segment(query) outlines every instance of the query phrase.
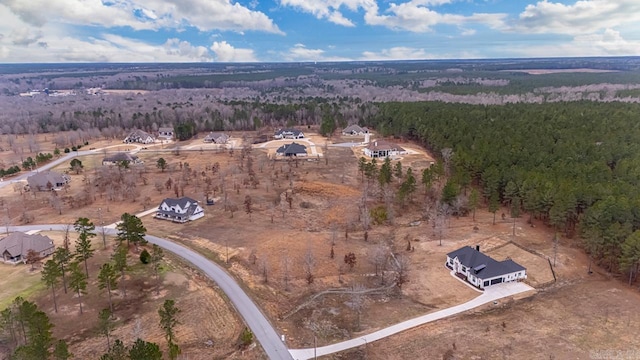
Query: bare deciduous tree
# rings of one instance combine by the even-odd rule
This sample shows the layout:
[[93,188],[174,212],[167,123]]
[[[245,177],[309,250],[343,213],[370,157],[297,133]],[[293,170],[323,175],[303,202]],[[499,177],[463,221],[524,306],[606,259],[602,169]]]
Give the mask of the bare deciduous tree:
[[303,264],[303,268],[307,282],[309,285],[314,282],[315,276],[316,260],[311,247],[308,248],[304,255],[302,260]]

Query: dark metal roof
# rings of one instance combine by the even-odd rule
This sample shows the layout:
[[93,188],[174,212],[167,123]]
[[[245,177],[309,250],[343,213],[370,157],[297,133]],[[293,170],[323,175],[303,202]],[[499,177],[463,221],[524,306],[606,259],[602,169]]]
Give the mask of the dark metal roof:
[[461,264],[470,269],[471,274],[472,273],[481,279],[487,279],[527,269],[510,259],[499,262],[469,246],[465,246],[446,255],[452,259],[457,257]]
[[288,155],[305,154],[307,153],[306,146],[293,142],[294,143],[286,144],[277,149],[276,153],[281,154]]

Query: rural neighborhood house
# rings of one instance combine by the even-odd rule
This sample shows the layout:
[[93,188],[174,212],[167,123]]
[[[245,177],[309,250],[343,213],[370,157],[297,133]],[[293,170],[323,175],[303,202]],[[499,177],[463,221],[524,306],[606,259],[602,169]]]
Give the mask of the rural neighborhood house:
[[307,156],[306,146],[294,142],[289,144],[285,144],[276,150],[276,155],[281,156],[292,157],[296,157]]
[[139,164],[143,162],[136,156],[128,153],[120,152],[103,158],[102,164],[106,166],[109,165],[117,165],[122,163],[133,164]]
[[375,140],[367,145],[363,150],[365,155],[371,158],[390,157],[399,155],[406,154],[406,150],[396,144],[383,140]]
[[295,129],[280,129],[275,132],[274,137],[274,138],[279,139],[297,139],[304,138],[304,134],[302,131]]
[[229,137],[229,136],[223,133],[217,132],[211,132],[202,140],[206,143],[226,144],[230,138]]
[[55,249],[53,242],[49,237],[37,234],[31,235],[21,232],[15,232],[0,240],[0,250],[1,260],[6,263],[16,264],[20,262],[26,262],[28,253],[31,249],[37,253],[39,258],[43,258],[53,253]]
[[160,127],[158,130],[158,137],[165,139],[173,139],[174,133],[174,131],[172,127]]
[[368,129],[355,124],[351,124],[353,125],[350,125],[344,129],[343,128],[342,134],[348,136],[362,136],[369,133]]
[[68,175],[59,173],[52,171],[43,171],[28,177],[27,181],[29,189],[33,191],[48,191],[60,189],[66,184],[69,183],[70,179]]
[[203,210],[196,200],[188,197],[182,197],[180,198],[167,198],[163,200],[158,209],[155,217],[159,219],[169,220],[181,223],[198,219],[204,216]]
[[480,252],[479,247],[474,248],[467,246],[447,254],[447,259],[446,266],[455,272],[455,274],[477,287],[483,289],[489,286],[505,282],[516,281],[527,277],[525,268],[510,259],[499,262]]
[[123,143],[134,143],[149,144],[154,142],[154,138],[149,134],[141,130],[137,129],[133,131],[124,139]]

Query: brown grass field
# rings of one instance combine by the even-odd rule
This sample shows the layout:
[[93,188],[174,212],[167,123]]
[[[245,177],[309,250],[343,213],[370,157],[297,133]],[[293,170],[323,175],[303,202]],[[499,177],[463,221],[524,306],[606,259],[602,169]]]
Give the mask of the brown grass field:
[[[632,330],[638,328],[640,316],[634,311],[640,297],[636,289],[594,267],[594,274],[587,275],[588,260],[576,239],[561,239],[556,255],[552,245],[553,232],[536,219],[532,228],[524,215],[514,222],[509,218],[493,221],[493,214],[478,209],[475,221],[470,217],[452,218],[442,236],[437,235],[429,222],[423,219],[424,194],[420,187],[409,204],[395,207],[393,224],[374,225],[365,243],[358,207],[363,185],[356,166],[361,149],[330,147],[325,155],[321,138],[313,137],[320,159],[272,160],[269,155],[278,141],[250,151],[258,183],[255,187],[247,182],[246,160],[240,168],[241,152],[200,146],[201,140],[150,148],[137,154],[145,163],[144,180],[137,179],[138,198],[108,201],[106,195],[95,190],[91,204],[80,207],[63,206],[61,215],[50,206],[45,193],[19,193],[10,186],[0,190],[0,196],[9,224],[20,224],[23,211],[33,216],[35,223],[70,222],[85,215],[97,224],[115,222],[123,212],[137,213],[175,195],[173,189],[155,189],[154,182],[181,179],[180,163],[187,163],[195,173],[184,188],[184,194],[203,202],[208,191],[217,204],[205,207],[205,217],[192,223],[177,224],[148,217],[142,219],[149,232],[188,245],[223,265],[239,280],[287,339],[289,347],[312,347],[315,334],[318,346],[364,334],[410,318],[467,301],[479,294],[450,276],[444,265],[447,253],[465,245],[477,246],[499,260],[511,258],[528,268],[528,283],[538,289],[534,296],[503,300],[454,317],[431,323],[351,351],[326,357],[332,359],[407,359],[584,358],[606,349],[625,350],[638,348],[640,343]],[[165,297],[176,297],[179,306],[189,310],[178,333],[183,348],[189,351],[189,359],[222,358],[261,358],[260,350],[239,354],[234,344],[243,326],[224,297],[213,286],[176,259],[169,260],[160,299],[149,293],[152,285],[141,278],[136,283],[140,302],[122,301],[122,319],[115,334],[132,339],[131,334],[143,327],[143,335],[165,346],[156,324],[157,308]],[[104,298],[87,296],[88,312],[83,317],[84,330],[72,330],[79,318],[72,298],[67,299],[64,315],[53,315],[48,294],[35,287],[40,277],[24,270],[2,265],[2,279],[18,276],[27,280],[24,289],[15,288],[15,280],[0,280],[20,293],[35,297],[56,322],[56,335],[65,334],[73,343],[72,350],[90,358],[102,351],[104,340],[91,332],[97,309],[106,305]],[[393,275],[389,270],[382,280],[369,259],[379,244],[390,244],[391,249],[410,258],[409,282],[399,290],[383,291],[366,297],[359,324],[348,294],[326,294],[307,304],[309,298],[325,290],[358,286],[377,288],[389,284]],[[73,175],[67,197],[82,192],[86,178],[92,179],[103,154],[82,158],[85,174]],[[401,158],[404,169],[411,166],[417,176],[433,159],[415,143],[400,144],[413,152]],[[315,257],[314,282],[308,285],[303,270],[303,256],[309,252]],[[342,260],[349,251],[355,253],[358,263],[350,271]],[[367,198],[371,207],[384,203],[375,191]],[[171,164],[163,173],[155,165],[160,156]],[[91,272],[95,273],[104,257],[97,256]],[[251,142],[251,134],[238,134],[233,137]],[[246,212],[245,199],[251,197],[251,213]],[[214,174],[210,167],[217,162],[221,169]],[[210,338],[214,343],[213,350],[203,344]],[[556,282],[549,265],[555,261]],[[69,164],[62,164],[57,170],[68,170]],[[14,298],[3,293],[0,301]],[[335,258],[329,258],[333,241]],[[358,141],[350,137],[334,141]],[[207,191],[206,178],[213,183]],[[179,147],[179,155],[170,150]],[[414,249],[406,252],[407,243]]]

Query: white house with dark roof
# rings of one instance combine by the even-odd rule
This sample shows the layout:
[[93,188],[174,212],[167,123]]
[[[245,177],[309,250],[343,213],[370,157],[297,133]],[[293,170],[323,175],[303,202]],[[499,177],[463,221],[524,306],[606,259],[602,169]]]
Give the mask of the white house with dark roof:
[[106,166],[117,165],[125,162],[129,164],[139,164],[143,163],[138,157],[129,153],[123,152],[119,152],[112,155],[106,156],[108,157],[103,158],[102,164]]
[[30,190],[35,191],[48,191],[61,189],[64,185],[70,182],[70,179],[68,175],[47,170],[46,171],[42,171],[28,177],[27,182]]
[[31,235],[21,232],[14,232],[0,240],[0,260],[6,263],[16,264],[20,262],[26,262],[27,255],[30,250],[32,250],[36,252],[41,259],[53,253],[55,249],[54,243],[49,237],[38,234]]
[[295,129],[278,129],[274,134],[274,138],[279,139],[299,139],[304,138],[304,134],[302,131]]
[[162,201],[157,210],[155,217],[158,219],[168,220],[181,223],[195,220],[204,216],[203,208],[199,205],[197,201],[188,197],[183,197],[179,198],[167,198]]
[[219,132],[211,132],[202,140],[206,143],[226,144],[229,140],[231,138],[227,135],[223,133]]
[[285,144],[276,150],[276,156],[297,157],[302,157],[307,156],[306,146],[294,142],[289,144]]
[[396,144],[389,142],[385,140],[375,140],[367,144],[367,145],[363,150],[364,154],[370,158],[389,157],[405,154],[407,153],[406,150]]
[[360,126],[356,124],[352,124],[342,130],[342,134],[344,135],[351,136],[364,136],[364,135],[369,133],[368,129],[366,128],[360,127]]
[[479,247],[474,248],[466,246],[447,254],[447,261],[445,265],[459,276],[464,278],[470,283],[478,288],[483,289],[489,286],[505,282],[522,280],[527,278],[526,269],[522,266],[510,259],[502,261],[497,261],[486,255],[480,252]]
[[149,134],[141,130],[137,129],[131,132],[123,141],[125,143],[135,143],[148,144],[153,143],[155,139]]
[[158,136],[159,138],[168,139],[173,139],[174,135],[174,129],[171,127],[160,127],[158,130]]

